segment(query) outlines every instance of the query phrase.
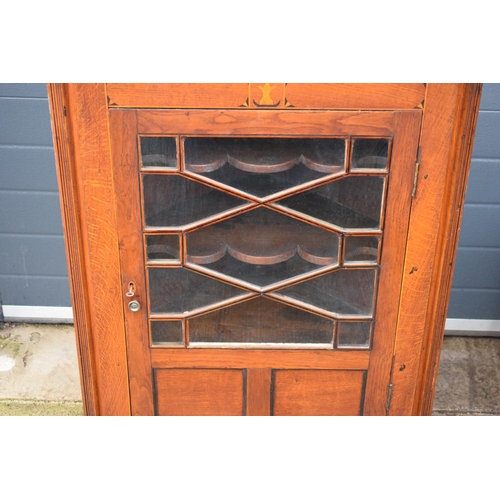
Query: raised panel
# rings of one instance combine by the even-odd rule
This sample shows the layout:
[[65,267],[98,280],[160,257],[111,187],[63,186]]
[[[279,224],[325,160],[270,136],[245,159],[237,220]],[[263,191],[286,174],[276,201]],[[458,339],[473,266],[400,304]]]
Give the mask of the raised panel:
[[0,234],[0,274],[9,275],[16,275],[24,277],[31,276],[50,277],[54,276],[67,277],[67,270],[65,263],[64,243],[63,236],[38,236],[26,234]]
[[482,89],[482,91],[480,107],[480,111],[500,111],[500,84],[496,83],[484,83]]
[[276,416],[312,416],[316,415],[331,416],[353,416],[362,414],[362,402],[364,388],[365,372],[359,371],[311,370],[275,370],[272,390],[273,398],[273,409],[272,414]]
[[60,215],[60,202],[58,193],[54,192],[37,192],[33,193],[27,192],[21,195],[17,192],[13,191],[4,191],[0,193],[0,232],[4,233],[58,235],[62,235],[62,225]]
[[47,98],[47,89],[46,84],[42,83],[2,83],[0,86],[0,97],[14,97],[21,98],[19,97],[36,98]]
[[477,289],[500,289],[500,248],[488,248],[474,247],[472,248],[459,248],[457,252],[454,277],[452,287],[458,289],[462,288]]
[[500,143],[498,140],[498,135],[500,132],[500,113],[493,111],[481,111],[478,117],[477,124],[476,139],[474,145],[473,154],[476,159],[481,158],[500,158]]
[[49,112],[48,101],[44,99],[0,99],[0,113],[3,125],[1,131],[1,143],[18,146],[22,145],[33,146],[53,146],[51,131],[48,120],[49,116]]
[[457,318],[470,319],[476,316],[484,320],[500,320],[500,290],[490,289],[464,289],[452,289],[450,299],[448,311],[448,317],[453,318]]
[[245,370],[203,369],[164,369],[156,371],[156,392],[157,414],[165,416],[220,416],[224,415],[235,416],[244,414],[245,374]]
[[43,146],[17,147],[13,148],[1,143],[0,148],[0,185],[2,190],[33,191],[57,191],[57,181],[54,160],[54,152],[51,148],[47,148]]
[[55,307],[71,307],[71,302],[69,298],[69,285],[67,277],[46,277],[18,275],[0,275],[0,290],[2,290],[2,300],[4,304],[15,305],[38,306],[45,306],[49,305]]
[[470,203],[466,205],[463,215],[460,235],[460,247],[475,247],[479,246],[484,247],[500,247],[500,205],[482,205]]
[[500,193],[498,187],[500,184],[500,157],[499,159],[481,160],[472,159],[467,187],[467,192],[465,201],[466,205],[472,203],[495,204],[500,204]]

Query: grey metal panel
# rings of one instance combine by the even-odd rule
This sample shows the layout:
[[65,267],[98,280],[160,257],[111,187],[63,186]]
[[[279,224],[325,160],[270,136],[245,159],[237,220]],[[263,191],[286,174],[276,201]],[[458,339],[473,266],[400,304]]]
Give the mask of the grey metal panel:
[[500,159],[490,160],[477,160],[473,159],[471,163],[471,168],[468,183],[464,210],[468,211],[467,204],[472,203],[481,203],[498,204],[500,201],[499,189],[500,191]]
[[500,290],[500,248],[458,248],[453,285],[454,288],[473,288],[496,289]]
[[448,313],[449,318],[479,319],[500,319],[500,84],[484,84],[483,90],[465,203],[454,277]]
[[50,117],[48,104],[48,100],[42,99],[12,99],[0,98],[0,143],[12,145],[35,145],[53,147],[51,132]]
[[26,305],[60,307],[66,307],[71,306],[68,277],[40,277],[30,276],[26,277],[12,276],[0,276],[0,288],[2,295],[2,303],[8,305]]
[[0,85],[0,97],[20,97],[43,98],[47,98],[47,87],[45,83],[4,83]]
[[0,84],[0,291],[4,305],[71,306],[58,192],[46,84]]
[[54,152],[52,148],[26,147],[12,147],[0,145],[0,189],[5,190],[18,190],[25,191],[29,190],[42,191],[57,191],[57,182],[55,165]]
[[40,275],[45,276],[67,276],[67,271],[64,241],[63,236],[12,235],[0,234],[0,275],[9,275],[32,276]]
[[459,246],[492,247],[500,247],[500,205],[483,205],[469,204],[464,207],[464,209]]
[[500,112],[496,111],[480,111],[478,118],[473,155],[474,158],[491,158],[496,159],[500,158],[500,139],[499,135],[500,129]]
[[46,192],[32,192],[26,193],[14,191],[0,191],[0,229],[0,233],[42,234],[53,235],[62,235],[62,223],[60,211],[60,205],[58,193]]
[[480,107],[481,110],[489,110],[500,111],[500,84],[496,83],[491,83],[487,84],[483,84],[483,88],[482,93]]
[[450,318],[475,319],[500,319],[500,290],[470,289],[452,289],[451,296],[447,317]]

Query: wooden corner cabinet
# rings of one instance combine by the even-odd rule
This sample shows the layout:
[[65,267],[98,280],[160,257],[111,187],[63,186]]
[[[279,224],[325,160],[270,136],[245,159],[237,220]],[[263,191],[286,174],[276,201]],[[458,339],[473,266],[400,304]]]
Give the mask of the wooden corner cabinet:
[[89,415],[425,415],[431,412],[464,196],[481,88],[481,84],[48,84],[85,411]]

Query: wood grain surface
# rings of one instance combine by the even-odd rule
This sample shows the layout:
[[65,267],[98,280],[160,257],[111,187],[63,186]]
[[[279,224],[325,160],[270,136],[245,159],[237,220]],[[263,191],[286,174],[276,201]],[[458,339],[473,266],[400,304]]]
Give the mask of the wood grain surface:
[[460,233],[460,229],[474,140],[482,89],[482,84],[465,84],[460,86],[452,147],[451,160],[453,167],[448,172],[446,195],[443,200],[438,247],[436,253],[430,295],[430,305],[426,319],[426,336],[423,341],[424,349],[419,373],[413,415],[430,415],[432,410],[444,333],[445,324],[452,283],[454,266]]
[[[443,214],[443,200],[447,200],[448,196],[447,190],[451,188],[447,183],[449,172],[455,167],[452,163],[453,153],[452,145],[460,88],[458,84],[432,84],[427,86],[426,105],[422,127],[419,163],[418,183],[412,206],[401,298],[400,313],[392,379],[393,389],[390,415],[411,415],[413,411],[420,366],[426,333],[426,319],[430,306],[432,280],[440,236],[439,232]],[[442,337],[445,323],[441,320],[441,331],[434,334]],[[437,295],[446,295],[450,289],[442,288]],[[431,336],[426,341],[432,342]]]
[[370,136],[389,136],[392,131],[392,120],[393,114],[389,112],[368,112],[356,111],[344,112],[294,111],[284,110],[272,112],[268,110],[253,110],[230,110],[226,111],[206,110],[172,110],[168,112],[156,110],[143,110],[138,113],[138,132],[146,134],[183,134],[195,136],[214,135],[275,136],[279,137],[294,136],[306,136],[310,135],[320,137],[353,135]]
[[381,268],[375,317],[375,325],[373,337],[373,347],[368,374],[366,392],[365,415],[384,415],[391,370],[392,356],[396,332],[401,281],[404,259],[413,181],[418,145],[418,134],[421,118],[421,111],[405,111],[395,113],[393,146],[388,189],[387,193],[385,225],[382,240]]
[[342,109],[399,110],[421,108],[425,93],[425,85],[420,83],[413,84],[308,84],[288,83],[285,89],[286,101],[295,108],[304,109]]
[[[304,83],[270,84],[270,92],[264,92],[265,84],[176,84],[172,83],[160,84],[122,84],[108,83],[106,88],[109,106],[125,108],[241,108],[245,110],[261,106],[270,109],[309,109],[397,110],[421,108],[425,93],[425,85],[421,83],[409,84],[311,84]],[[265,93],[273,103],[261,104]]]
[[67,99],[64,86],[60,84],[48,84],[48,91],[49,101],[52,118],[52,128],[59,189],[61,200],[63,229],[65,238],[69,282],[73,308],[74,323],[84,411],[85,415],[97,415],[99,411],[98,390],[98,376],[95,360],[96,353],[93,344],[91,325],[90,308],[85,267],[81,214],[77,208],[76,173],[74,170],[75,160],[72,154],[73,150],[68,122],[65,116],[65,105]]
[[174,83],[158,84],[120,84],[107,83],[106,88],[109,107],[134,108],[194,108],[198,107],[207,108],[235,108],[243,106],[248,100],[248,84],[178,84]]
[[126,350],[119,263],[112,173],[108,131],[107,105],[103,84],[72,84],[64,86],[67,98],[66,109],[71,135],[76,191],[73,203],[78,213],[83,243],[82,251],[85,264],[86,293],[89,307],[94,362],[96,369],[99,407],[95,410],[98,415],[129,415],[130,410]]
[[157,414],[164,416],[236,416],[245,414],[245,370],[224,370],[220,369],[208,370],[192,369],[194,370],[156,370]]
[[275,370],[273,374],[273,384],[272,388],[273,398],[272,414],[276,416],[356,416],[362,413],[362,400],[364,380],[364,372],[360,371],[346,372],[331,370]]
[[251,416],[270,416],[271,398],[271,370],[265,368],[263,369],[251,369],[247,370],[247,408],[246,415]]
[[212,349],[193,348],[189,349],[152,349],[152,364],[154,368],[239,368],[323,368],[345,370],[367,370],[370,352],[365,351],[352,351],[348,352],[328,350],[290,350]]
[[[421,363],[426,364],[425,350],[434,344],[440,347],[444,331],[445,314],[451,286],[451,269],[446,270],[447,280],[436,283],[436,273],[443,273],[443,256],[447,258],[448,263],[453,261],[458,235],[457,231],[463,198],[468,160],[464,159],[461,165],[455,164],[461,143],[470,156],[471,146],[471,131],[468,132],[467,142],[463,142],[464,122],[461,118],[461,93],[465,90],[464,86],[455,84],[429,84],[427,89],[426,104],[421,134],[419,180],[412,206],[399,318],[398,334],[395,353],[393,377],[393,391],[390,415],[422,414],[422,408],[416,407],[416,392],[420,377],[426,377],[428,372],[434,382],[426,387],[426,395],[420,390],[420,396],[431,402],[440,350],[434,350],[432,359],[428,357],[425,373],[419,373]],[[477,103],[466,106],[470,111],[469,120],[477,115]],[[462,172],[460,180],[454,180],[458,167]],[[440,306],[439,317],[436,317],[436,306]],[[426,414],[430,413],[431,405],[427,404]],[[450,217],[450,209],[453,213],[451,221],[446,219]]]
[[[141,215],[141,209],[138,197],[140,191],[137,143],[137,116],[135,110],[110,110],[110,133],[116,201],[117,229],[119,246],[123,250],[120,254],[122,298],[124,310],[128,357],[131,410],[133,415],[151,415],[154,411],[151,367],[149,349],[150,345],[147,324],[147,303],[148,297],[146,284]],[[128,310],[128,304],[132,299],[141,303],[141,309],[135,312]],[[129,290],[132,282],[134,297],[126,297],[125,293]],[[130,193],[136,193],[135,197]]]

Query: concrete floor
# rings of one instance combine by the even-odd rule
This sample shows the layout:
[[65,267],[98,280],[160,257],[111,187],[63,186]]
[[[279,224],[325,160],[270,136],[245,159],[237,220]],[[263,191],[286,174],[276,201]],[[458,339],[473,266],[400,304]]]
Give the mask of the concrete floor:
[[0,415],[83,415],[74,330],[72,325],[6,324],[0,331]]
[[[74,331],[72,325],[5,324],[0,331],[0,415],[83,415]],[[434,406],[434,415],[500,415],[500,338],[454,337],[446,336],[444,342]]]
[[500,415],[500,338],[462,337],[453,337],[445,336],[435,396],[433,412],[434,415]]

